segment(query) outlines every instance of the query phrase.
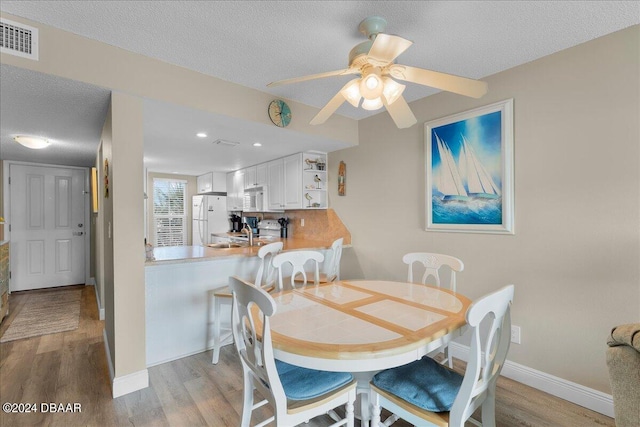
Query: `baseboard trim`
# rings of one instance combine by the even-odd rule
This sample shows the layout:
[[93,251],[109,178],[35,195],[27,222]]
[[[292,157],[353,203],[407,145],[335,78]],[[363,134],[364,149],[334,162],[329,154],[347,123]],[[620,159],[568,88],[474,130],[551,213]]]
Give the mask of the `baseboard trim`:
[[107,336],[106,329],[103,329],[103,341],[105,346],[106,358],[107,359],[110,378],[110,383],[113,384],[114,376],[114,371],[113,364],[111,359],[111,355]]
[[105,310],[102,306],[100,298],[98,293],[98,289],[95,278],[91,277],[88,284],[92,286],[94,286],[94,288],[96,299],[98,310],[99,320],[105,320]]
[[105,346],[106,355],[110,378],[110,382],[112,386],[112,397],[115,398],[149,387],[149,381],[148,370],[146,369],[123,376],[119,377],[115,377],[113,365],[110,354],[109,347],[106,331],[106,329],[103,329],[103,339]]
[[[613,418],[614,417],[613,400],[612,396],[607,394],[555,376],[507,360],[501,373],[505,377],[542,391],[594,411]],[[468,361],[468,356],[470,351],[469,347],[452,341],[449,345],[450,355],[461,360]]]
[[148,370],[144,369],[121,377],[117,377],[113,379],[112,388],[112,396],[115,398],[140,390],[149,387],[149,381]]

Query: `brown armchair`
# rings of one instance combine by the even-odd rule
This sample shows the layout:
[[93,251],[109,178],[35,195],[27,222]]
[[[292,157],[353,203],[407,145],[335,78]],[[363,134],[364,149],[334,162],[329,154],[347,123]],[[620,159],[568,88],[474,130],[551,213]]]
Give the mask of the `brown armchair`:
[[613,399],[616,427],[640,427],[640,323],[617,326],[613,329],[607,342],[608,346],[606,358],[611,384]]

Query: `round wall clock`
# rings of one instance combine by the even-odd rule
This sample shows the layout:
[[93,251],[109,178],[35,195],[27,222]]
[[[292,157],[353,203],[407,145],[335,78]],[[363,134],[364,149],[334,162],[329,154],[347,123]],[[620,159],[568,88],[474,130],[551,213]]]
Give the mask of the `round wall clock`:
[[273,100],[269,105],[268,111],[271,121],[277,126],[282,127],[286,127],[290,123],[291,119],[291,112],[290,108],[287,103],[281,100]]

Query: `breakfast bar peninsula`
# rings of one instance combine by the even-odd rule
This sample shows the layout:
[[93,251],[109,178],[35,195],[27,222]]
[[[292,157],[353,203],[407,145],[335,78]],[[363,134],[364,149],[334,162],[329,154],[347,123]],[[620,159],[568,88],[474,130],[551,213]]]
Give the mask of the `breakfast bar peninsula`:
[[[147,260],[145,266],[145,281],[146,301],[145,305],[146,331],[146,366],[152,366],[205,351],[213,347],[214,313],[214,291],[227,285],[229,276],[237,276],[253,282],[259,265],[257,253],[261,246],[248,246],[224,248],[214,248],[203,246],[177,246],[173,247],[160,247],[153,250],[153,260]],[[302,235],[298,237],[270,240],[283,242],[283,251],[302,250],[318,250],[326,256],[335,237],[331,235],[321,236],[317,239],[310,239]],[[221,312],[221,317],[227,325],[230,320],[230,310],[225,306],[226,311]]]

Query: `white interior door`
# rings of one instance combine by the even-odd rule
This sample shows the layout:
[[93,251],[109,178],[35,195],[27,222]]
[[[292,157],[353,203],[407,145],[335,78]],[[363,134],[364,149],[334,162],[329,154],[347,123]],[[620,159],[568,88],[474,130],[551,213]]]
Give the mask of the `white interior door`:
[[11,164],[9,174],[10,178],[11,272],[11,291],[17,291],[85,283],[85,240],[86,226],[84,222],[85,215],[84,190],[86,170],[81,169]]

